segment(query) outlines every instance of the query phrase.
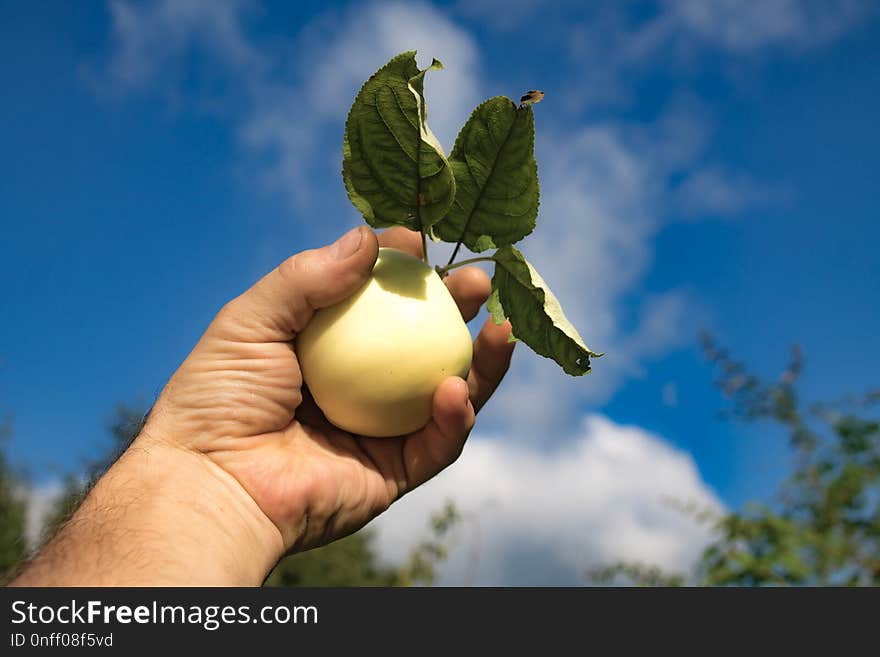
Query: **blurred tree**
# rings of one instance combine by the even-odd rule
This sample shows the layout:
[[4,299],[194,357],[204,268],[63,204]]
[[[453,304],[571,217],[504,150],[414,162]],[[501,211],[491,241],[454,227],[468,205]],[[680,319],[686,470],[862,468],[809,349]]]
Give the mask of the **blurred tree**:
[[397,568],[380,564],[373,546],[374,535],[369,529],[362,529],[354,534],[319,548],[289,556],[281,560],[264,583],[265,586],[282,587],[315,586],[396,586],[400,584]]
[[461,515],[452,501],[447,501],[442,509],[432,514],[430,521],[431,533],[428,539],[422,541],[412,550],[407,561],[398,570],[398,584],[402,586],[410,586],[419,584],[426,585],[433,584],[436,580],[436,566],[447,559],[453,530],[457,528],[461,521]]
[[[267,586],[391,586],[429,585],[435,581],[437,564],[446,558],[450,532],[459,517],[451,502],[442,510],[431,517],[431,535],[414,549],[401,567],[383,564],[375,550],[373,533],[368,529],[363,529],[345,538],[323,547],[286,557],[274,569],[265,582]],[[74,512],[93,484],[132,442],[144,425],[147,414],[140,404],[131,405],[120,403],[108,428],[113,443],[108,452],[100,457],[86,462],[84,468],[85,478],[70,475],[66,478],[64,490],[46,524],[43,536],[49,536]]]
[[621,561],[609,565],[601,566],[588,570],[586,574],[587,580],[597,585],[613,585],[627,582],[642,587],[679,587],[684,585],[686,581],[686,575],[674,573],[667,573],[657,566],[651,566],[635,562],[627,562]]
[[266,586],[398,586],[431,585],[436,581],[436,566],[447,557],[451,530],[458,523],[459,515],[453,503],[448,501],[443,509],[433,514],[430,520],[432,534],[414,548],[405,562],[399,566],[382,565],[373,545],[374,533],[368,529],[363,529],[345,538],[319,548],[289,556],[282,560],[265,581]]
[[748,422],[770,421],[783,428],[793,453],[793,470],[773,504],[748,504],[744,510],[713,519],[717,535],[704,554],[691,578],[666,574],[657,568],[622,562],[587,572],[587,578],[595,582],[606,583],[625,579],[638,585],[676,585],[687,581],[702,585],[880,585],[880,424],[869,409],[880,400],[880,390],[828,404],[805,405],[795,388],[804,367],[801,351],[795,346],[788,366],[777,382],[764,383],[705,334],[702,339],[705,354],[720,372],[715,384],[732,402],[729,416]]
[[26,556],[27,544],[25,535],[27,506],[24,492],[24,482],[8,463],[5,456],[5,446],[9,439],[12,431],[11,420],[7,419],[0,423],[0,582],[5,582],[15,566]]

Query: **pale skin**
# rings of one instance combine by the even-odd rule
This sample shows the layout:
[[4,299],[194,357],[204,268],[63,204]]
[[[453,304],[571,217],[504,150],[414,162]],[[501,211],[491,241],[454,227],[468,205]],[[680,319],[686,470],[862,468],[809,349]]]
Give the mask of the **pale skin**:
[[[341,431],[327,421],[303,388],[293,340],[317,309],[336,303],[356,291],[368,276],[381,244],[422,256],[421,236],[403,229],[391,229],[378,236],[364,226],[347,233],[334,244],[293,256],[220,311],[161,393],[142,431],[123,455],[98,482],[70,520],[25,567],[12,584],[23,586],[79,585],[108,586],[167,585],[258,586],[282,556],[325,544],[359,529],[409,491],[430,479],[457,459],[474,424],[475,415],[496,389],[509,365],[513,344],[508,342],[511,327],[487,321],[474,343],[474,359],[467,381],[450,376],[435,390],[432,421],[420,431],[397,438],[364,438]],[[479,269],[463,266],[444,279],[465,320],[473,319],[490,292],[489,278]]]

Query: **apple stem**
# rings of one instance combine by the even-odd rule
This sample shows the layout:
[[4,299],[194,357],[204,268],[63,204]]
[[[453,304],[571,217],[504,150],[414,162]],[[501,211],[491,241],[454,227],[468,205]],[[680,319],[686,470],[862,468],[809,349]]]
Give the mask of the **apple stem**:
[[479,262],[495,261],[493,256],[482,256],[463,260],[458,262],[448,264],[442,267],[438,266],[436,268],[437,274],[443,277],[451,270],[460,267]]

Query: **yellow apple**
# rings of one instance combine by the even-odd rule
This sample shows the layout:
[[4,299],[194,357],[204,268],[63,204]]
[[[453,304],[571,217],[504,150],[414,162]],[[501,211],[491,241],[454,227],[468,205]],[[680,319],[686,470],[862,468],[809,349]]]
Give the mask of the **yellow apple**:
[[396,249],[381,248],[370,278],[355,294],[335,306],[319,310],[296,339],[296,349],[304,380],[316,403],[334,425],[358,435],[384,437],[406,434],[424,427],[431,417],[433,393],[438,385],[449,376],[466,377],[472,358],[471,337],[455,302],[437,273],[421,260]]

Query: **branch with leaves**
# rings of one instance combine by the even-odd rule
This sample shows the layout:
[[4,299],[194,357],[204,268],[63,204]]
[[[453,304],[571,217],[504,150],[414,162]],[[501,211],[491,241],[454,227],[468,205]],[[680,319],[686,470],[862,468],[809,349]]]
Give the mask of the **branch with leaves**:
[[[545,281],[514,245],[532,232],[536,225],[540,197],[537,164],[534,154],[535,124],[533,105],[544,97],[541,91],[529,91],[519,104],[501,95],[487,100],[477,107],[459,133],[448,159],[428,125],[424,86],[426,72],[444,68],[437,59],[424,71],[417,67],[414,50],[397,55],[371,77],[360,90],[348,115],[343,144],[343,179],[350,200],[373,229],[400,226],[420,232],[426,248],[428,239],[455,244],[450,261],[436,269],[441,277],[454,268],[477,262],[494,262],[495,268],[488,308],[497,324],[510,320],[513,339],[521,340],[536,352],[557,362],[569,375],[584,375],[591,370],[591,359],[602,355],[589,349]],[[462,245],[477,255],[495,249],[494,253],[455,262]]]

